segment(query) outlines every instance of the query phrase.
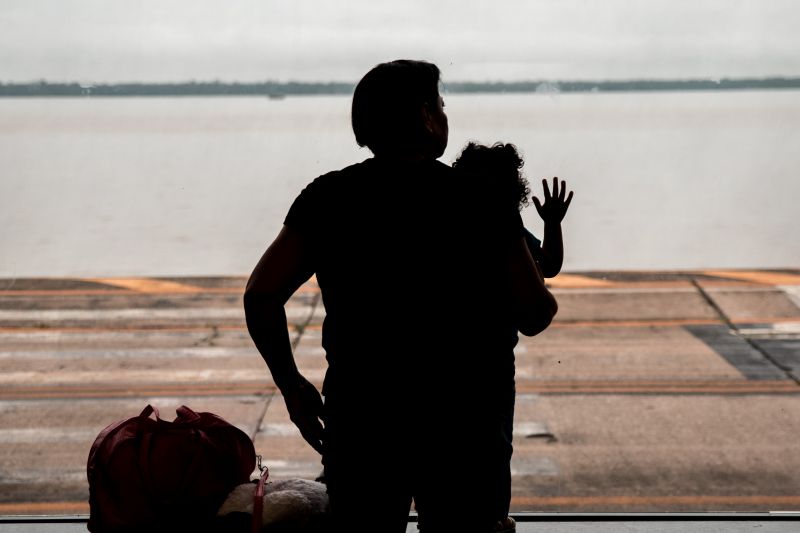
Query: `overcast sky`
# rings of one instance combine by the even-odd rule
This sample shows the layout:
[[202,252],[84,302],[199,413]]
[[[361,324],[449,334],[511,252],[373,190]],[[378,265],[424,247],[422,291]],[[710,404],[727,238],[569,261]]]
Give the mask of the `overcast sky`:
[[500,0],[473,2],[462,0],[217,0],[0,0],[0,81],[53,80],[91,82],[213,80],[326,80],[355,81],[375,63],[401,57],[428,59],[440,64],[446,80],[693,78],[800,76],[800,0]]

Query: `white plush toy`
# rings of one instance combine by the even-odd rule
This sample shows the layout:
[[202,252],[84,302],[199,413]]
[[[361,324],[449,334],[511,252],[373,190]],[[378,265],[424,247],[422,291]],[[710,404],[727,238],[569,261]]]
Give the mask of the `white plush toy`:
[[[325,484],[304,479],[285,479],[266,484],[263,498],[262,531],[269,532],[288,531],[300,533],[321,533],[327,530],[327,520],[328,498]],[[223,518],[232,513],[244,513],[251,516],[253,512],[256,484],[248,483],[237,486],[230,494],[218,511],[217,516]]]

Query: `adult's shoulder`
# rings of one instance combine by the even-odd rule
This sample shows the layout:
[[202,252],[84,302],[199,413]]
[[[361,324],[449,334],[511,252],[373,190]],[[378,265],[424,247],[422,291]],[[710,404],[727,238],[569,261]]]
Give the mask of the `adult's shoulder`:
[[456,171],[453,167],[447,164],[442,162],[438,160],[433,160],[432,164],[432,168],[437,172],[445,173],[447,174],[454,175]]
[[353,192],[362,188],[357,184],[361,181],[358,177],[364,174],[369,161],[368,160],[323,174],[309,182],[294,200],[284,221],[285,225],[306,230],[310,228],[317,231],[322,220],[326,219],[332,210],[340,209],[354,197]]
[[314,204],[329,202],[333,200],[340,201],[342,197],[346,197],[363,188],[365,177],[369,175],[372,164],[371,159],[367,160],[325,173],[317,177],[305,186],[300,194],[300,198]]
[[334,186],[339,183],[354,179],[367,173],[374,164],[372,159],[368,159],[363,161],[349,165],[343,168],[331,171],[316,177],[310,184],[323,187],[330,186]]

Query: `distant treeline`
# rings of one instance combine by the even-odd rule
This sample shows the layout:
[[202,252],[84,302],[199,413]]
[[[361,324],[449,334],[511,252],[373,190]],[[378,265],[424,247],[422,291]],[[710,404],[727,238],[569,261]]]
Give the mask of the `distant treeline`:
[[[80,84],[76,83],[55,83],[40,81],[31,83],[0,83],[0,96],[17,97],[56,96],[70,97],[79,96],[245,96],[259,95],[275,98],[305,95],[351,95],[355,85],[351,83],[277,82],[237,83],[211,82],[159,83]],[[765,78],[702,80],[636,80],[614,81],[562,81],[558,82],[542,81],[501,82],[450,82],[444,84],[448,93],[610,92],[637,91],[690,91],[800,88],[800,78]]]
[[0,84],[0,96],[178,96],[211,96],[260,95],[274,97],[281,97],[291,95],[318,95],[349,94],[353,92],[354,85],[346,83],[267,82],[255,83],[193,82],[177,83],[130,83],[108,84],[53,83],[45,81],[31,83],[18,83]]
[[608,92],[673,91],[728,90],[800,88],[800,78],[779,78],[750,79],[688,80],[633,80],[611,81],[562,81],[558,82],[538,81],[485,83],[467,82],[454,82],[445,84],[448,91],[454,93],[499,92],[515,92],[519,93],[536,92]]

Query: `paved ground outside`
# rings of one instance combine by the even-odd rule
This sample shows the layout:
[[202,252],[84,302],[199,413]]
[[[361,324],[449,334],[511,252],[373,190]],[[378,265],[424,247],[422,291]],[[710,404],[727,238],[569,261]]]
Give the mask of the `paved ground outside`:
[[[536,521],[518,521],[516,529],[517,533],[695,533],[751,533],[757,529],[759,533],[796,533],[800,527],[798,516],[788,517],[756,517],[733,519],[700,520],[689,518],[654,521],[617,517],[613,520],[598,521],[596,514],[593,521],[590,517],[581,521],[570,520],[562,521],[552,518],[541,519],[537,517]],[[30,522],[25,523],[0,522],[0,533],[69,533],[86,531],[85,520],[71,523]],[[418,533],[416,523],[412,522],[407,525],[406,533]]]
[[[517,349],[517,405],[513,470],[513,510],[578,512],[767,511],[800,509],[800,270],[777,271],[605,272],[562,274],[551,283],[561,306],[556,321],[543,335],[522,339]],[[245,329],[241,300],[245,278],[231,278],[0,279],[0,514],[67,514],[88,512],[85,465],[89,447],[99,431],[114,420],[135,415],[150,402],[171,418],[178,405],[215,412],[247,431],[275,477],[315,477],[321,469],[319,459],[289,422],[285,407]],[[298,363],[305,375],[320,385],[325,367],[319,328],[324,314],[316,285],[310,281],[286,306]],[[451,436],[454,447],[469,436],[469,427]]]

